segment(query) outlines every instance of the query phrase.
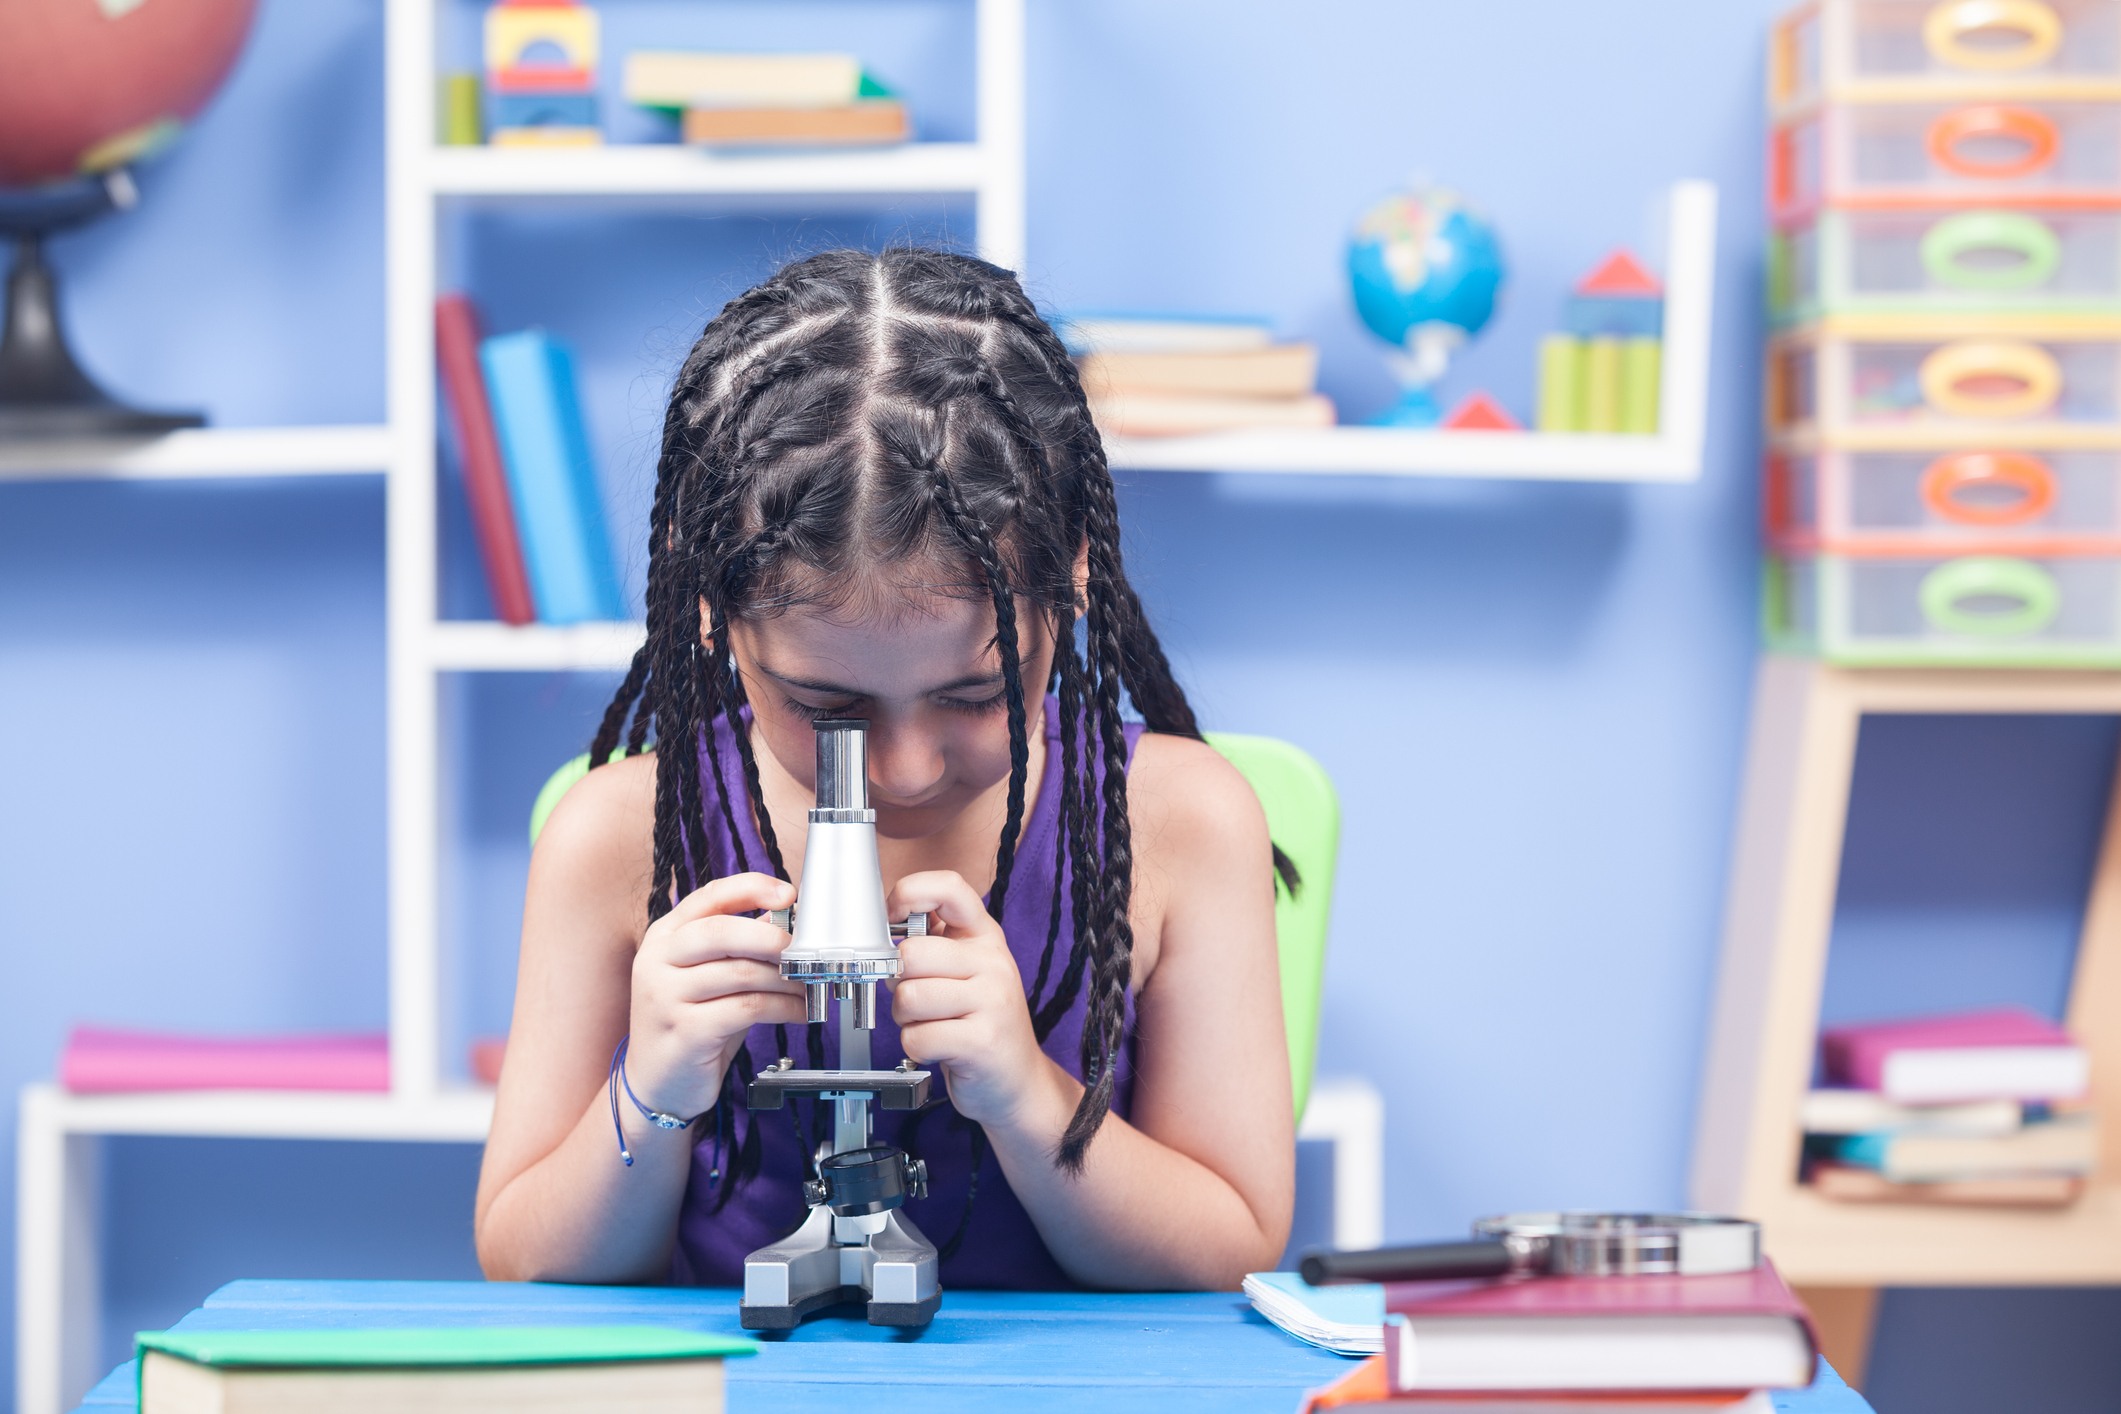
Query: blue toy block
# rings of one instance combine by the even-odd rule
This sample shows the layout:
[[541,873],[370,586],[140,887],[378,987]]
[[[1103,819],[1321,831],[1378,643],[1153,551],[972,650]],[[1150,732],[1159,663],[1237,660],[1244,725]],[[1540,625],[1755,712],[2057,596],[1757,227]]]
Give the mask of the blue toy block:
[[594,127],[598,121],[598,99],[594,93],[501,93],[492,96],[491,127],[541,127],[545,126]]
[[1599,296],[1573,295],[1567,302],[1564,319],[1565,329],[1569,334],[1582,338],[1605,336],[1661,338],[1663,322],[1663,302],[1661,298],[1645,296]]

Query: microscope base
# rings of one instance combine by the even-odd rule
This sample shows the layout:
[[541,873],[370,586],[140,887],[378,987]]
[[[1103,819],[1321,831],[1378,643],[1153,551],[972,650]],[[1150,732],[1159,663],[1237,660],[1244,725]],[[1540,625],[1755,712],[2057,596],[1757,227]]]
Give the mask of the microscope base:
[[826,1207],[816,1207],[796,1233],[747,1257],[739,1320],[743,1328],[757,1330],[791,1329],[815,1311],[848,1302],[866,1302],[870,1325],[925,1326],[940,1308],[937,1250],[898,1209],[885,1214],[884,1228],[858,1244],[836,1242],[833,1215]]

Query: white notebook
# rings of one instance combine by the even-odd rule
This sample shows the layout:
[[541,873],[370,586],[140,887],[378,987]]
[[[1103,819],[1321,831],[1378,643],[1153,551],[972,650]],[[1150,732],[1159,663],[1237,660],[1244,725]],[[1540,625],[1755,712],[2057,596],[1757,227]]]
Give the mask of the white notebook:
[[1257,1310],[1274,1324],[1303,1341],[1343,1355],[1359,1357],[1379,1354],[1383,1349],[1384,1289],[1380,1284],[1362,1283],[1310,1286],[1295,1272],[1265,1272],[1246,1275],[1242,1289]]

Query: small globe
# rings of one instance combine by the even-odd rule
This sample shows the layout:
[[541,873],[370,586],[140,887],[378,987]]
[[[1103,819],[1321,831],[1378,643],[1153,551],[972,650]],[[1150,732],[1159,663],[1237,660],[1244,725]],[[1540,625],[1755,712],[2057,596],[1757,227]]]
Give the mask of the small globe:
[[1506,271],[1500,241],[1493,227],[1466,206],[1458,194],[1442,188],[1411,188],[1392,194],[1371,208],[1358,222],[1348,244],[1347,265],[1357,311],[1371,331],[1395,347],[1405,347],[1410,333],[1423,324],[1439,323],[1455,327],[1468,337],[1478,332],[1489,320]]
[[241,50],[257,0],[0,0],[0,188],[29,186],[108,171],[153,154],[169,144],[219,87]]

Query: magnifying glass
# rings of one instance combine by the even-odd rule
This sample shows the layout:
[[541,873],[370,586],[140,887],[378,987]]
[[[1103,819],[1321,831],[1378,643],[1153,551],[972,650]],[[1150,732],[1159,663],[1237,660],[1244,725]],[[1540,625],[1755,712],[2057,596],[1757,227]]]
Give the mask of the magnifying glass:
[[1346,1281],[1389,1282],[1543,1275],[1602,1276],[1727,1274],[1751,1270],[1761,1261],[1759,1224],[1749,1220],[1698,1213],[1624,1213],[1558,1211],[1513,1213],[1481,1219],[1473,1225],[1474,1240],[1346,1252],[1314,1251],[1301,1258],[1300,1273],[1312,1285]]

